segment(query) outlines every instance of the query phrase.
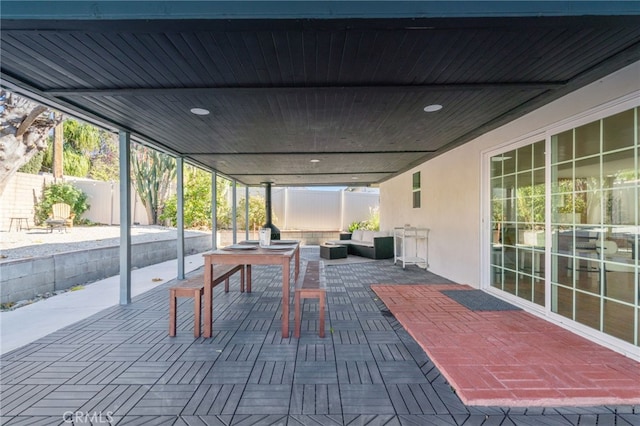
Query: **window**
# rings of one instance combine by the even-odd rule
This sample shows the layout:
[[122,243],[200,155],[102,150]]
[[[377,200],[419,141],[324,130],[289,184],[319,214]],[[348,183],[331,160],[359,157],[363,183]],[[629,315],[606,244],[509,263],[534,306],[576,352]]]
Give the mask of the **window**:
[[413,204],[413,208],[421,208],[421,181],[420,172],[414,172],[412,182]]

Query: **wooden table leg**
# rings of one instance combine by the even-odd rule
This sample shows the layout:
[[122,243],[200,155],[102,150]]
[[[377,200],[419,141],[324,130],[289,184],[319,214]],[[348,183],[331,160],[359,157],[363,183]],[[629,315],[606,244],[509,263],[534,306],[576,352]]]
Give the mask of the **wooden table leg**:
[[212,337],[212,291],[213,291],[211,283],[212,283],[212,266],[211,259],[207,256],[205,256],[204,281],[204,322],[203,337],[208,338]]
[[289,320],[290,286],[290,259],[286,258],[282,266],[282,276],[283,284],[282,320],[282,338],[289,338]]
[[251,293],[252,289],[251,287],[252,275],[252,271],[251,266],[252,265],[248,264],[246,266],[246,283],[247,293]]

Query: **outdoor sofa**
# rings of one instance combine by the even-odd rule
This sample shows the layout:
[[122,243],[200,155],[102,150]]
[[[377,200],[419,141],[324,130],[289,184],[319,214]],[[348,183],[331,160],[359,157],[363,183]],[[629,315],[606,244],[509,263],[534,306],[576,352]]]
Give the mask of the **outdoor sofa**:
[[347,247],[349,254],[375,259],[383,259],[392,258],[394,255],[393,236],[389,236],[386,232],[363,230],[354,230],[349,239],[349,234],[342,234],[341,239],[337,240],[328,241],[327,244],[343,245]]

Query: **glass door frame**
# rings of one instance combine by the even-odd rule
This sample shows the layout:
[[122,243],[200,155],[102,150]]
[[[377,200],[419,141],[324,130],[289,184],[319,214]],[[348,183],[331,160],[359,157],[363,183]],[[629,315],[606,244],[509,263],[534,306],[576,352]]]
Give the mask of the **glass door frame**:
[[[533,314],[544,318],[579,335],[640,361],[640,352],[639,347],[552,312],[551,286],[552,270],[551,266],[552,258],[551,155],[551,139],[553,135],[611,116],[629,109],[640,107],[640,90],[630,94],[542,128],[500,145],[482,151],[480,157],[481,165],[480,206],[481,222],[480,243],[480,288]],[[495,287],[491,286],[491,244],[492,240],[491,189],[491,158],[534,143],[545,140],[545,251],[544,255],[545,269],[544,277],[545,283],[545,306],[543,307]]]

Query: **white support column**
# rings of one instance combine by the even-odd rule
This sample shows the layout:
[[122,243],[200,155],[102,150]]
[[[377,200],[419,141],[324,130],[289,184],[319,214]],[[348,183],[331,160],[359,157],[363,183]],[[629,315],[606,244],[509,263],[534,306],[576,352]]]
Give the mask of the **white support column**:
[[184,161],[182,157],[176,157],[176,164],[177,190],[177,280],[183,280],[185,276],[184,272],[185,268],[184,257],[185,253],[184,232]]
[[217,250],[217,173],[212,171],[211,178],[211,216],[212,238],[212,250]]
[[233,236],[232,241],[234,244],[237,243],[237,191],[236,193],[237,187],[237,181],[234,179],[232,182],[232,228]]
[[249,232],[250,228],[249,219],[249,187],[245,185],[245,225],[246,223],[245,229],[246,227],[245,234],[245,240],[249,240],[250,238]]
[[130,132],[120,131],[119,136],[120,196],[120,298],[120,305],[126,305],[131,303],[131,235],[130,231],[131,221],[131,193],[130,170],[130,157],[131,153]]

